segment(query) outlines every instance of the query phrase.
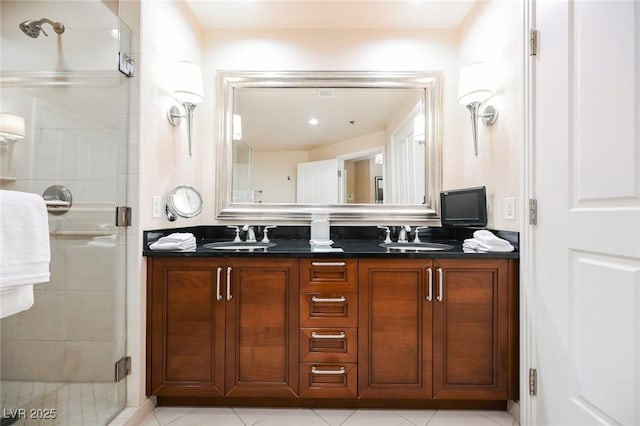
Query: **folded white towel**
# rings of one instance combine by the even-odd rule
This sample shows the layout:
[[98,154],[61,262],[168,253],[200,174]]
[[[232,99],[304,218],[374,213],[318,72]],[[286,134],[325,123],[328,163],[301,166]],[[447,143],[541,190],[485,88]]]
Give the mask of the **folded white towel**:
[[0,290],[15,286],[28,285],[49,281],[50,277],[49,265],[50,261],[50,249],[48,215],[45,203],[42,197],[36,194],[14,191],[0,190]]
[[484,230],[474,231],[474,238],[465,239],[463,245],[463,251],[468,252],[510,252],[515,249],[509,242],[496,236],[489,231]]
[[195,250],[196,246],[197,246],[195,236],[190,233],[173,233],[167,236],[162,237],[150,245],[149,248],[152,250]]

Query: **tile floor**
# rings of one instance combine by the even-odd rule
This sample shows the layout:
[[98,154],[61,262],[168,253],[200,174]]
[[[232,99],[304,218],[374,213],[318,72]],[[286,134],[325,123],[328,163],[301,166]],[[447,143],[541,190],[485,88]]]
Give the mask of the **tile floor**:
[[507,411],[422,410],[337,409],[237,408],[158,407],[143,421],[142,426],[204,426],[208,425],[225,426],[243,426],[247,425],[268,426],[325,426],[329,425],[358,426],[498,426],[517,426],[518,423]]
[[4,381],[0,382],[1,406],[0,418],[5,417],[12,413],[20,413],[16,422],[12,423],[13,426],[52,426],[56,425],[75,426],[94,426],[105,425],[124,405],[123,395],[118,402],[118,383],[73,383]]

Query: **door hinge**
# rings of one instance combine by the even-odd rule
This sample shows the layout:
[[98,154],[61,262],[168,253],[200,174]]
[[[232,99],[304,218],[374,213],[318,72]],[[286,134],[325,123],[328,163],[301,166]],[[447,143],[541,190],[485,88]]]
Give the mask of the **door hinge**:
[[529,369],[529,395],[532,396],[536,396],[537,394],[537,369]]
[[338,178],[341,178],[342,176],[342,171],[340,170],[338,170],[337,173]]
[[115,382],[118,382],[131,373],[131,356],[125,356],[115,363]]
[[536,225],[537,223],[537,200],[535,199],[529,199],[529,224],[532,225]]
[[118,68],[121,73],[130,78],[134,76],[134,60],[125,54],[119,51],[119,61]]
[[117,206],[116,209],[116,218],[115,222],[116,226],[132,226],[132,211],[131,207],[125,206]]
[[538,31],[534,29],[530,29],[529,32],[529,56],[536,56],[538,51]]

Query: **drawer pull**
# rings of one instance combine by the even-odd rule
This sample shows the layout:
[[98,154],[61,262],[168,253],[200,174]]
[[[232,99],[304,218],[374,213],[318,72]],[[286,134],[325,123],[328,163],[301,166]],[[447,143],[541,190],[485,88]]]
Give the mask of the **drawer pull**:
[[311,262],[312,266],[316,266],[337,267],[341,267],[346,266],[346,262]]
[[338,334],[319,334],[314,331],[310,334],[313,339],[344,339],[346,336],[346,332],[342,331]]
[[313,301],[311,302],[322,303],[341,303],[346,302],[346,298],[343,296],[341,296],[337,298],[322,298],[315,296],[313,296],[311,300]]
[[315,375],[345,375],[346,371],[345,367],[340,367],[340,369],[338,370],[321,370],[317,369],[315,366],[311,368],[311,373]]

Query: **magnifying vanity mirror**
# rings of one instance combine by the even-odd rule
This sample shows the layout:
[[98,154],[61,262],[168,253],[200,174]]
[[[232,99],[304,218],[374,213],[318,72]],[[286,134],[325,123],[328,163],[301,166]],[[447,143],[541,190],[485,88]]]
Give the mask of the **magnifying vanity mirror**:
[[178,217],[189,218],[197,216],[202,211],[203,201],[199,192],[191,186],[185,185],[181,185],[171,190],[167,197],[165,212],[166,219],[170,221],[175,221]]
[[332,220],[405,220],[409,221],[438,219],[441,178],[441,154],[440,145],[442,102],[442,76],[440,71],[425,72],[218,72],[220,126],[217,175],[217,217],[223,219],[306,220],[316,213],[328,214]]

